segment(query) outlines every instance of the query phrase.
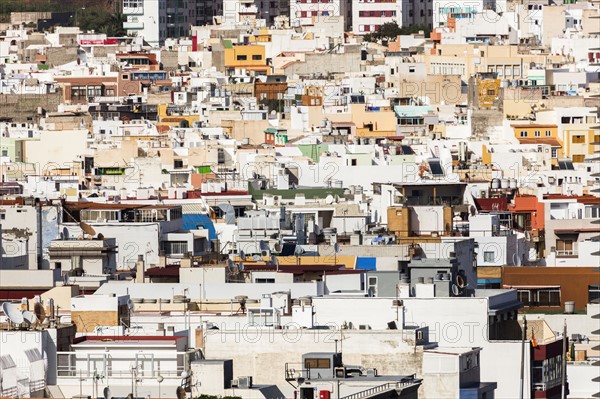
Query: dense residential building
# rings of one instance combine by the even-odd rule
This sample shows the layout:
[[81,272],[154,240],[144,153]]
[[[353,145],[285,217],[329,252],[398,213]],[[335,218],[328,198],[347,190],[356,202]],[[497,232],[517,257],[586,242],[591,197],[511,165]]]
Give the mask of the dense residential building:
[[124,18],[98,27],[103,11],[89,5],[76,11],[0,14],[0,397],[20,397],[318,399],[590,398],[598,395],[600,260],[600,128],[599,1],[399,0],[383,1],[125,0],[120,6]]

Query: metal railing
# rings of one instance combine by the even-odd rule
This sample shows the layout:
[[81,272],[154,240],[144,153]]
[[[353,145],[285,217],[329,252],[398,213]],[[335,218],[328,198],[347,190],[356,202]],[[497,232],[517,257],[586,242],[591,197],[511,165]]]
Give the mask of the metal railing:
[[[189,368],[189,361],[194,359],[193,353],[186,353],[178,352],[176,358],[155,358],[153,354],[138,355],[130,360],[138,365],[135,371],[121,365],[116,367],[111,364],[113,362],[123,363],[123,361],[128,360],[121,357],[115,358],[108,354],[78,354],[71,352],[57,352],[57,358],[58,362],[57,369],[57,376],[60,378],[78,378],[83,379],[92,378],[102,374],[103,377],[118,378],[131,378],[133,371],[139,378],[155,378],[159,374],[165,378],[178,378],[185,371]],[[167,365],[162,362],[170,363]]]
[[421,380],[415,378],[415,375],[412,375],[403,379],[400,381],[392,383],[388,383],[377,386],[361,391],[355,393],[341,398],[342,399],[364,399],[375,395],[376,394],[389,391],[394,390],[416,384],[420,382]]

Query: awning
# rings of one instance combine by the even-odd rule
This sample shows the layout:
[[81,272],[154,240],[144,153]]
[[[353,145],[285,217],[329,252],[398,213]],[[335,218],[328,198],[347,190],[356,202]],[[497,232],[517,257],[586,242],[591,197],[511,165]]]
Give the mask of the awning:
[[363,270],[376,270],[376,258],[374,257],[358,257],[357,260],[356,265],[356,269]]
[[560,288],[560,285],[511,285],[505,284],[504,283],[503,288],[512,289],[520,289],[524,290],[537,289],[551,289]]
[[477,284],[500,284],[501,282],[501,278],[478,278],[477,280]]

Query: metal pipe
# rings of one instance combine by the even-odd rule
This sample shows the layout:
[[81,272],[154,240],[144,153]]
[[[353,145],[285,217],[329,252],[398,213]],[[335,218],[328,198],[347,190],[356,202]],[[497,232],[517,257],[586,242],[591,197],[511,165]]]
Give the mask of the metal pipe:
[[524,399],[524,380],[525,348],[525,344],[527,327],[527,323],[526,316],[524,316],[523,319],[522,343],[521,353],[521,357],[520,380],[520,393],[519,397],[520,399]]

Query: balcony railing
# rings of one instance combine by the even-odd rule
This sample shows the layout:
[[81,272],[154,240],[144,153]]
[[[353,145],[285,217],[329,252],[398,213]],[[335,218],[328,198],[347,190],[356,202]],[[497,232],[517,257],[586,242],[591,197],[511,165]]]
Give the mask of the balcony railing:
[[556,257],[574,257],[578,256],[578,251],[573,249],[574,250],[557,250],[556,253]]

